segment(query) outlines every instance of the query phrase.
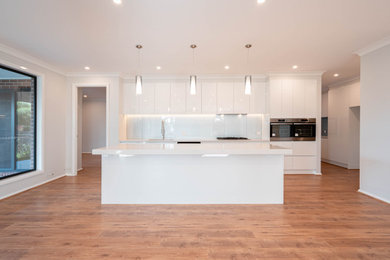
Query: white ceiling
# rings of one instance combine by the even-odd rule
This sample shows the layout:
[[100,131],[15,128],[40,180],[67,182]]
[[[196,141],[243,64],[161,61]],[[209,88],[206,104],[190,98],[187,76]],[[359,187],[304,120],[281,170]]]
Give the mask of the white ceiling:
[[[0,42],[33,55],[69,73],[84,72],[84,66],[91,66],[91,73],[120,73],[126,76],[137,73],[137,52],[135,45],[139,43],[143,44],[141,74],[178,74],[183,75],[191,73],[204,74],[261,74],[271,72],[291,72],[291,65],[298,64],[300,71],[326,71],[324,78],[324,85],[359,75],[359,58],[353,52],[390,35],[390,0],[268,0],[264,5],[258,5],[255,0],[124,0],[120,7],[109,0],[0,0]],[[196,51],[196,68],[192,67],[192,53],[189,45],[194,43],[199,46]],[[252,43],[249,66],[246,68],[246,52],[244,47],[245,43]],[[332,75],[337,72],[341,75],[336,80]],[[156,71],[156,65],[162,66],[162,71]],[[224,65],[230,65],[230,71],[224,70]]]

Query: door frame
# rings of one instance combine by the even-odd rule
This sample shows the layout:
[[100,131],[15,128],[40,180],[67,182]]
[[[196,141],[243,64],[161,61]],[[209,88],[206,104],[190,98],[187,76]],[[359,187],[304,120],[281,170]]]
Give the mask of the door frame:
[[72,165],[71,172],[66,175],[71,176],[77,176],[78,170],[77,166],[78,152],[78,140],[77,136],[78,132],[78,89],[88,87],[106,87],[106,146],[110,145],[109,144],[110,128],[109,130],[110,115],[109,111],[110,105],[110,83],[98,83],[94,84],[88,83],[76,83],[72,85],[72,134],[71,138],[72,148]]

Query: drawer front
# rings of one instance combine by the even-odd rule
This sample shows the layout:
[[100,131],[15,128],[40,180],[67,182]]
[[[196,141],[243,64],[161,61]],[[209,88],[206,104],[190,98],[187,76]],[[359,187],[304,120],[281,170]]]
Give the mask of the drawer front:
[[293,157],[291,157],[285,156],[284,161],[284,169],[287,170],[292,170],[293,168]]
[[277,141],[279,142],[271,142],[272,145],[278,146],[283,148],[292,149],[293,147],[293,142],[281,142]]
[[305,155],[309,156],[310,155],[314,156],[316,155],[316,151],[317,145],[316,147],[316,142],[294,142],[293,145],[293,155]]
[[304,156],[300,157],[293,157],[293,169],[296,170],[312,170],[316,169],[316,157],[308,156],[306,157]]

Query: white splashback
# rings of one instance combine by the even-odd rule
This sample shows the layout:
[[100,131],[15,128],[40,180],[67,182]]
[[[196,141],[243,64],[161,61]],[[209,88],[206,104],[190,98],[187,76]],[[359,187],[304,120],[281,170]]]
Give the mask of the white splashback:
[[220,137],[232,136],[237,137],[246,137],[250,139],[256,139],[269,140],[269,116],[262,114],[252,114],[248,115],[126,115],[126,125],[127,139],[162,139],[161,128],[162,121],[165,121],[165,139],[201,139],[205,140]]

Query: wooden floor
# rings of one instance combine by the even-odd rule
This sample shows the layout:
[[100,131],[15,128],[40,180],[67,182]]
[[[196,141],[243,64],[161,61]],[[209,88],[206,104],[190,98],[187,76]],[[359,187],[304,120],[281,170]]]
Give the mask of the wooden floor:
[[358,171],[350,171],[327,164],[323,164],[323,176],[303,175],[286,175],[285,180],[285,205],[144,205],[140,206],[126,205],[100,205],[100,177],[99,160],[85,154],[87,163],[77,177],[64,177],[55,181],[4,200],[0,201],[0,259],[157,259],[356,259],[390,259],[390,205],[384,203],[358,193]]

